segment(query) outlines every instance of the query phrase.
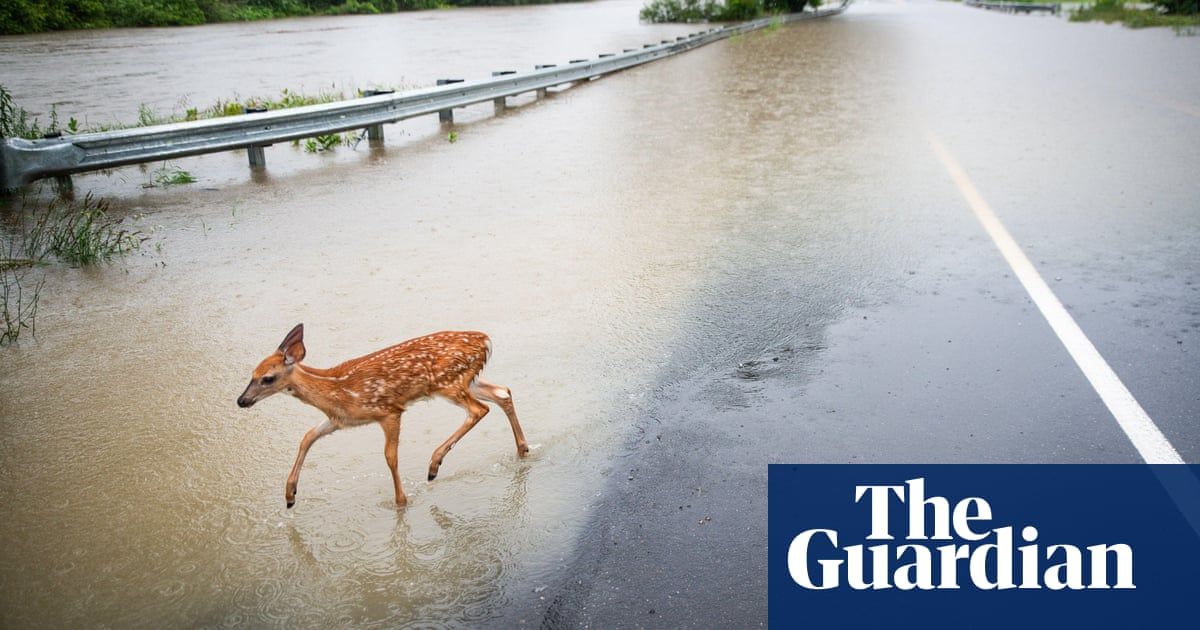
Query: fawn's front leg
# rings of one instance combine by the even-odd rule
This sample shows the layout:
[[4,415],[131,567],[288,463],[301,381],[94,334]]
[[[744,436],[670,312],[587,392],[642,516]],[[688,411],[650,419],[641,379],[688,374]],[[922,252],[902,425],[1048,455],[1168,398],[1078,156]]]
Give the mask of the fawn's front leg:
[[315,441],[335,431],[336,427],[327,419],[320,424],[308,430],[301,441],[298,453],[294,464],[288,477],[285,489],[285,497],[287,508],[291,509],[294,505],[299,474],[307,453]]
[[460,427],[444,442],[432,454],[427,480],[432,481],[436,478],[439,469],[446,455],[466,433],[475,427],[478,423],[489,411],[488,407],[475,398],[467,390],[449,391],[440,394],[468,412],[468,417]]
[[397,469],[397,452],[400,427],[400,414],[383,419],[380,424],[385,434],[385,457],[394,482],[395,501],[398,506],[406,506],[407,498],[403,491],[400,478]]

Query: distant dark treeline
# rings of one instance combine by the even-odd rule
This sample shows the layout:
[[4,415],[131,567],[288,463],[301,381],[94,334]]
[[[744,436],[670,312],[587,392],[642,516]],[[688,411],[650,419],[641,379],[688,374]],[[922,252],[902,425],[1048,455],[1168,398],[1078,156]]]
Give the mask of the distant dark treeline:
[[194,25],[206,23],[255,20],[294,16],[343,14],[367,14],[426,9],[455,5],[461,6],[508,5],[540,4],[572,0],[0,0],[0,34],[11,34],[61,30],[116,27]]

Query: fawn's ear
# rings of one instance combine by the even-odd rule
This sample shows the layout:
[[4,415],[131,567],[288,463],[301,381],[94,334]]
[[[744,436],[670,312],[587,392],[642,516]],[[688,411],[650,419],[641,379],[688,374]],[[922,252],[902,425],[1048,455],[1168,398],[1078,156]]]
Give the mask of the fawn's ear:
[[304,358],[306,351],[303,342],[303,323],[296,325],[287,335],[279,346],[278,350],[284,354],[285,364],[290,365],[299,362]]

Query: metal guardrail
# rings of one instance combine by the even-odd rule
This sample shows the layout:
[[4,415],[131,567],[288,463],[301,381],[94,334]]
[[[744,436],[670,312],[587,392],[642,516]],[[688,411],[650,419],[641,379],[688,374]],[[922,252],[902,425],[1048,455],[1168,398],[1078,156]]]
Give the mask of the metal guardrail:
[[1061,4],[1057,3],[1039,3],[1003,2],[993,2],[981,0],[963,0],[963,4],[967,6],[1013,13],[1023,12],[1030,13],[1037,11],[1049,12],[1058,15],[1061,11]]
[[42,178],[67,176],[77,173],[224,151],[247,149],[251,168],[265,166],[265,145],[356,129],[367,129],[369,140],[383,141],[383,124],[436,113],[442,122],[453,122],[453,109],[493,100],[497,109],[503,109],[507,97],[533,92],[543,97],[547,88],[590,79],[672,56],[731,36],[764,28],[777,21],[792,22],[836,15],[844,11],[846,3],[834,8],[789,14],[710,29],[616,54],[602,54],[595,60],[574,60],[562,66],[540,65],[526,73],[494,73],[490,79],[469,83],[458,80],[439,80],[439,86],[400,93],[374,95],[346,101],[196,121],[32,140],[9,138],[0,143],[0,189],[12,189]]

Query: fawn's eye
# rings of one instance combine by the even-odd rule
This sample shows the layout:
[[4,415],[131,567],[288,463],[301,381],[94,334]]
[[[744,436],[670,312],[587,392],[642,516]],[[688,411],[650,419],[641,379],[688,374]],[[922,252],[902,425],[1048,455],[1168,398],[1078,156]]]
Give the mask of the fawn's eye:
[[276,380],[276,375],[268,375],[263,377],[262,377],[261,381],[264,385],[268,385],[272,383]]

